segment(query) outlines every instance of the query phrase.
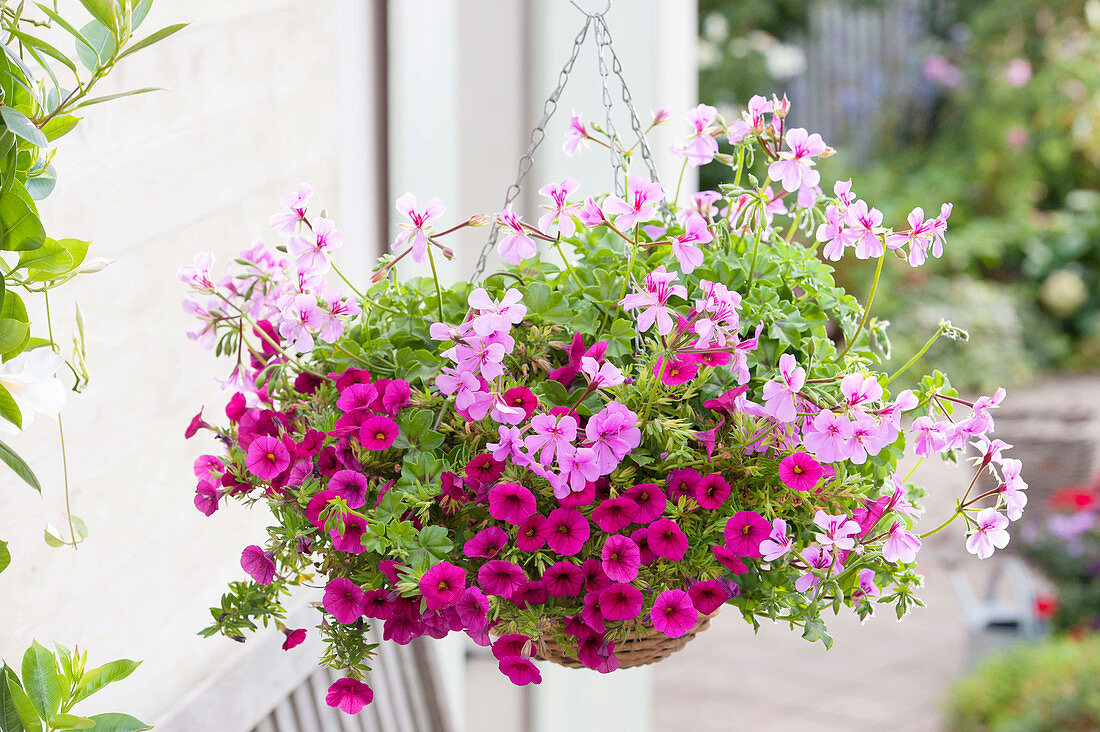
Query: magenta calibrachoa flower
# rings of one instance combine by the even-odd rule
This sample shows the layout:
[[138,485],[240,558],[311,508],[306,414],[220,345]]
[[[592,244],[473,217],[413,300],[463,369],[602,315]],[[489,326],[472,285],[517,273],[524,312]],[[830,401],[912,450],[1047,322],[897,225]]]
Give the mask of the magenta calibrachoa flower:
[[[649,635],[685,638],[725,604],[752,621],[780,617],[829,645],[826,621],[844,605],[863,620],[887,603],[900,618],[919,601],[916,561],[924,539],[952,522],[927,530],[899,459],[971,452],[974,484],[986,472],[996,488],[967,491],[951,517],[967,525],[966,549],[984,559],[1005,545],[1028,500],[1023,467],[993,430],[1004,390],[971,401],[959,397],[939,371],[912,390],[890,390],[926,353],[883,364],[873,313],[837,286],[822,259],[878,258],[873,293],[889,253],[915,267],[944,253],[949,203],[932,219],[917,207],[896,230],[844,180],[825,197],[817,161],[833,152],[818,135],[787,127],[788,99],[755,97],[730,126],[704,105],[689,113],[690,133],[673,147],[685,165],[732,165],[726,186],[690,195],[687,207],[666,199],[661,183],[640,173],[632,147],[574,113],[564,149],[575,155],[589,142],[624,158],[624,197],[607,196],[571,177],[543,187],[541,210],[472,216],[447,229],[439,199],[399,198],[400,235],[365,287],[353,286],[340,270],[341,234],[332,219],[310,215],[308,186],[286,198],[271,223],[282,244],[250,246],[221,274],[209,254],[180,270],[196,325],[189,336],[229,359],[224,427],[209,409],[190,420],[185,435],[214,438],[221,452],[195,461],[193,505],[207,517],[230,501],[270,506],[275,518],[262,545],[244,547],[239,561],[248,581],[234,583],[205,632],[239,638],[240,629],[274,623],[286,649],[301,643],[305,630],[283,626],[279,600],[295,585],[322,586],[324,660],[343,676],[329,689],[328,703],[353,714],[371,701],[368,629],[397,644],[459,631],[492,650],[502,673],[520,686],[542,680],[532,659],[556,649],[602,674],[630,665],[634,640]],[[446,289],[434,278],[397,278],[399,262],[453,256],[445,236],[496,220],[503,270]],[[771,179],[759,184],[748,169],[763,159]],[[729,139],[733,155],[717,154],[719,138]],[[958,330],[944,322],[933,338]]]

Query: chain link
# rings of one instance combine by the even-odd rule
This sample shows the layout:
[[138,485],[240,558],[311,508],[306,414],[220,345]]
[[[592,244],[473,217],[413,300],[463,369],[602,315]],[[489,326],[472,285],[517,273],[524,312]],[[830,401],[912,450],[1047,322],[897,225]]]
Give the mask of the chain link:
[[[532,132],[527,150],[519,161],[516,180],[507,190],[503,208],[507,208],[520,193],[522,184],[532,167],[534,153],[545,138],[545,128],[557,108],[558,101],[566,85],[573,67],[593,20],[593,16],[589,15],[575,39],[570,57],[560,72],[556,86],[544,104],[542,117]],[[488,258],[497,241],[500,224],[499,219],[494,217],[489,237],[479,256],[473,277],[474,281],[479,280],[484,273]]]
[[[598,65],[602,86],[602,98],[610,143],[615,193],[620,196],[625,196],[626,178],[623,157],[616,148],[617,135],[612,118],[613,104],[610,81],[613,73],[621,86],[621,97],[630,115],[631,127],[638,140],[642,157],[654,182],[659,182],[658,172],[622,70],[621,64],[613,49],[611,36],[604,17],[611,4],[609,0],[604,10],[597,13],[589,13],[574,2],[575,6],[585,14],[586,20],[574,40],[571,55],[560,72],[556,86],[544,103],[542,117],[531,133],[528,147],[518,164],[517,177],[507,190],[503,209],[512,204],[521,191],[522,185],[533,166],[534,154],[546,136],[545,128],[555,111],[590,27],[594,26],[593,33],[597,46]],[[476,282],[484,274],[489,256],[498,239],[500,231],[500,218],[494,217],[489,236],[479,255],[473,277]]]

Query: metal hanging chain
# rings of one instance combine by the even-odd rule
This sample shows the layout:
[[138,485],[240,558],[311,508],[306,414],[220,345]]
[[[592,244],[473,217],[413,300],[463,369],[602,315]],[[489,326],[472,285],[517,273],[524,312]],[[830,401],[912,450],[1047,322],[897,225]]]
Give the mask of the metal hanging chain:
[[[534,153],[546,136],[545,128],[557,108],[558,101],[565,87],[575,62],[595,16],[586,14],[586,21],[575,38],[571,55],[559,74],[557,85],[544,103],[543,114],[538,124],[532,131],[528,148],[519,161],[516,180],[507,191],[503,209],[512,203],[521,191],[521,186],[532,167]],[[473,280],[477,281],[484,273],[488,257],[497,241],[500,226],[499,219],[494,217],[489,237],[478,258]]]
[[602,17],[597,17],[594,32],[594,36],[597,46],[598,68],[601,79],[602,91],[602,99],[605,112],[606,128],[605,132],[609,135],[608,146],[612,165],[613,187],[615,194],[620,197],[625,196],[626,190],[623,166],[623,157],[617,148],[618,144],[618,137],[613,120],[613,105],[610,86],[610,73],[607,62],[607,57],[610,53],[610,37]]
[[602,15],[597,20],[597,39],[601,36],[600,31],[602,27],[602,35],[606,42],[605,47],[612,60],[612,70],[620,82],[622,93],[622,99],[630,115],[632,129],[636,136],[640,146],[642,157],[654,182],[660,182],[658,172],[639,117],[623,73],[622,66],[612,46],[611,37],[606,21]]

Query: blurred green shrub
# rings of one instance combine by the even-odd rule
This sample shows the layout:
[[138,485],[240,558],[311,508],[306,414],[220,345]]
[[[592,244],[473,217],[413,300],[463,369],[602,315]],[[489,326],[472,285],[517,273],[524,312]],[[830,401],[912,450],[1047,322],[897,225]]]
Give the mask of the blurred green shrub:
[[983,663],[952,690],[948,701],[945,729],[956,732],[1094,732],[1100,728],[1100,636],[1092,635],[1082,639],[1059,637],[1034,645],[1023,645]]

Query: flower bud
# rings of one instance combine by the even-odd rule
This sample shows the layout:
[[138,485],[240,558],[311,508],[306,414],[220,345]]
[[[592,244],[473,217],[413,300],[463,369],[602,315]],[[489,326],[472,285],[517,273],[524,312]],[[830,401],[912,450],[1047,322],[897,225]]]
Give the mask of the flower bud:
[[467,220],[466,225],[473,227],[478,227],[486,225],[491,221],[491,217],[484,215],[473,215]]
[[77,269],[77,274],[89,274],[96,273],[101,271],[115,262],[115,260],[101,257],[97,257],[86,261]]

